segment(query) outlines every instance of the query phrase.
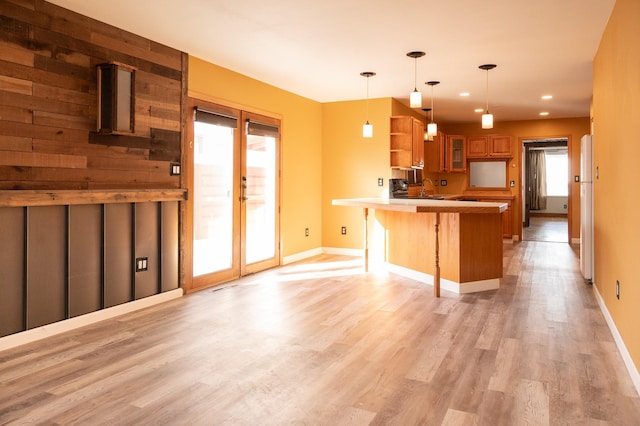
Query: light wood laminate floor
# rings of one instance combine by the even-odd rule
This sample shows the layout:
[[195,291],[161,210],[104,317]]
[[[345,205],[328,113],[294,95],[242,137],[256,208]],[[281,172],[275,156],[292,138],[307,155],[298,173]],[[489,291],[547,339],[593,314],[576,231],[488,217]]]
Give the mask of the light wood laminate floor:
[[567,217],[531,216],[530,219],[530,227],[523,227],[523,240],[527,241],[550,242],[568,242],[568,224]]
[[505,244],[504,278],[501,289],[461,296],[443,291],[441,299],[434,299],[431,287],[385,272],[362,274],[362,259],[326,255],[249,277],[218,289],[205,291],[32,344],[0,353],[0,424],[177,425],[640,425],[640,402],[590,288],[580,277],[576,253],[569,245],[531,242]]

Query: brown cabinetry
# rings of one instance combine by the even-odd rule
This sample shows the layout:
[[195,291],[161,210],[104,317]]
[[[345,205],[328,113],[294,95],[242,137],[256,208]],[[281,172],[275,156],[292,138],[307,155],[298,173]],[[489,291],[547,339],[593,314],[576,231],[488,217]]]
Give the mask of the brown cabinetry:
[[502,219],[503,238],[512,238],[513,233],[512,226],[512,199],[481,199],[481,201],[489,202],[504,203],[508,204],[508,209],[501,213]]
[[459,135],[448,135],[447,138],[448,162],[448,172],[457,173],[455,172],[462,173],[466,172],[466,137]]
[[467,142],[467,151],[466,153],[468,158],[512,158],[512,140],[511,136],[505,135],[488,135],[484,136],[469,136]]
[[446,135],[439,131],[432,141],[424,141],[425,165],[425,171],[436,173],[443,173],[448,171],[448,161]]
[[466,140],[465,136],[457,135],[446,135],[442,132],[438,132],[433,141],[424,141],[425,163],[425,170],[428,172],[443,173],[447,172],[454,173],[464,173],[466,170]]
[[411,116],[396,116],[390,118],[390,167],[395,168],[407,169],[412,168],[424,168],[424,129],[421,121]]

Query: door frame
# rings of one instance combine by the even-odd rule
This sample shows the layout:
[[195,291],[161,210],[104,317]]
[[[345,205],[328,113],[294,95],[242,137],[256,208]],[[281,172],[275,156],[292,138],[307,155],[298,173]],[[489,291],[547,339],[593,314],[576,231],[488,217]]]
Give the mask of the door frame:
[[572,178],[573,174],[572,163],[573,156],[572,149],[572,139],[571,135],[564,135],[560,136],[550,136],[518,137],[519,160],[521,169],[521,188],[520,193],[523,198],[521,201],[519,219],[519,238],[522,242],[523,231],[525,220],[528,221],[529,217],[528,190],[528,172],[527,174],[528,160],[526,154],[530,146],[564,146],[564,142],[560,143],[559,139],[566,140],[568,163],[568,170],[567,183],[568,187],[567,210],[567,243],[572,245],[572,231],[571,233],[573,212],[572,203],[573,198],[572,183]]
[[[283,152],[282,133],[282,116],[270,112],[248,107],[211,96],[206,94],[189,91],[186,101],[183,105],[183,133],[181,163],[181,180],[187,191],[185,201],[181,203],[180,227],[181,231],[180,240],[182,249],[180,253],[181,275],[182,288],[185,294],[207,288],[223,284],[240,277],[235,275],[225,277],[219,281],[204,284],[196,279],[194,286],[193,267],[193,225],[194,203],[193,197],[194,189],[194,160],[193,125],[195,110],[195,106],[208,104],[217,107],[220,112],[238,110],[243,112],[256,114],[279,120],[280,130],[280,139],[278,144],[277,163],[277,216],[276,222],[277,236],[276,265],[282,265],[282,250],[281,213],[282,176],[281,169]],[[239,126],[243,125],[239,114],[238,116]],[[236,169],[240,174],[240,167]],[[234,239],[241,237],[234,235]]]

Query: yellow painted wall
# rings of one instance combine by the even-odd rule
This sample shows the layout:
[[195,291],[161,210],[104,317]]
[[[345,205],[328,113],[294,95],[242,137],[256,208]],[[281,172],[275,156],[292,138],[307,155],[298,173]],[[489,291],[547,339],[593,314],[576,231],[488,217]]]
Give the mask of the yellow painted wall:
[[[640,157],[640,54],[640,3],[636,0],[617,0],[594,61],[593,125],[594,129],[594,164],[599,168],[599,178],[594,181],[594,215],[595,283],[634,361],[636,368],[640,368],[640,279],[638,275],[638,259],[640,235],[640,192],[638,185],[640,181],[640,169],[638,165]],[[620,300],[615,297],[615,281],[620,280]]]
[[[514,159],[510,162],[509,180],[515,180],[517,186],[511,190],[512,195],[517,196],[513,217],[514,234],[519,233],[521,218],[521,171],[522,139],[529,139],[551,137],[566,137],[570,139],[569,153],[571,160],[570,176],[579,175],[580,145],[580,140],[583,135],[590,133],[589,118],[553,119],[522,121],[500,122],[496,115],[493,130],[481,130],[480,116],[477,123],[453,124],[442,123],[441,128],[445,133],[466,135],[499,134],[507,134],[512,135],[518,151],[514,151]],[[579,238],[580,226],[579,184],[570,179],[571,213],[572,218],[571,229],[571,239]],[[439,174],[439,179],[448,179],[448,186],[439,188],[440,193],[458,193],[465,189],[466,184],[464,175],[456,174]]]
[[[322,167],[323,183],[322,196],[323,218],[323,247],[362,249],[363,243],[363,213],[361,209],[331,205],[331,200],[337,198],[378,197],[384,195],[388,190],[388,180],[391,176],[389,165],[389,139],[391,108],[391,98],[370,99],[368,120],[374,127],[373,139],[362,138],[362,126],[366,120],[366,101],[335,102],[323,104],[323,132]],[[341,235],[341,226],[347,226],[347,235]],[[377,185],[378,178],[383,178],[384,182],[383,188]]]
[[[256,112],[272,114],[282,119],[282,164],[281,227],[283,246],[283,257],[320,247],[322,223],[320,195],[322,188],[322,171],[321,167],[322,145],[322,105],[316,102],[242,75],[194,57],[190,57],[188,81],[190,94],[195,92],[220,100],[220,103]],[[304,230],[307,226],[310,230],[310,237],[304,237]]]

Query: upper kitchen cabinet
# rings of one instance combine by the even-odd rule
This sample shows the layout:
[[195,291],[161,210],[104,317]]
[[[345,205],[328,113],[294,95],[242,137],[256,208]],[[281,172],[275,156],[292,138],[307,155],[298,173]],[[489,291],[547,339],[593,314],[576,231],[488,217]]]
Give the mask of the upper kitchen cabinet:
[[467,142],[467,158],[512,158],[512,140],[511,136],[505,135],[489,135],[485,136],[469,136]]
[[425,163],[425,170],[428,172],[443,173],[448,171],[448,155],[446,135],[439,130],[437,134],[433,139],[433,141],[424,141]]
[[457,173],[455,172],[462,173],[466,172],[466,137],[461,135],[447,135],[448,165],[448,172]]
[[390,167],[404,169],[417,168],[422,169],[424,166],[424,128],[421,121],[411,116],[396,116],[390,118]]

